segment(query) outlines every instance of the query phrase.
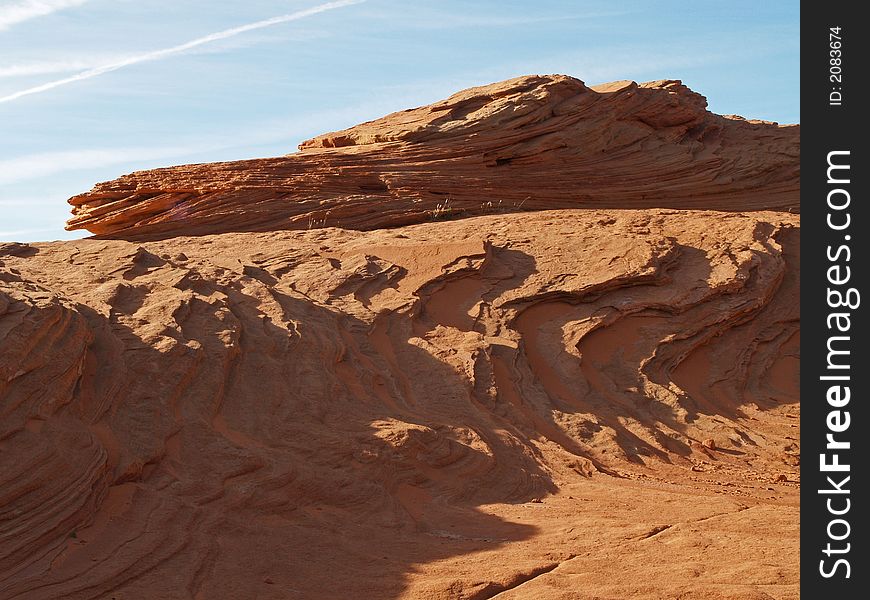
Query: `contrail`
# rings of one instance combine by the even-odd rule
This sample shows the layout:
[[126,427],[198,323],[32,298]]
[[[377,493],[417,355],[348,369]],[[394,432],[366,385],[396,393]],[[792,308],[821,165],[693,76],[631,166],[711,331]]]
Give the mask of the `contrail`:
[[185,43],[167,48],[132,56],[122,60],[89,69],[72,76],[15,92],[6,96],[0,97],[0,103],[8,102],[29,95],[40,93],[61,86],[95,77],[133,65],[144,62],[157,60],[189,50],[196,47],[235,36],[246,32],[300,19],[331,10],[364,2],[366,0],[339,0],[319,5],[311,8],[251,23],[210,34]]
[[81,5],[89,0],[20,0],[16,2],[11,2],[0,7],[0,30],[4,30],[15,24],[20,23],[38,17],[48,15],[54,12],[67,8]]

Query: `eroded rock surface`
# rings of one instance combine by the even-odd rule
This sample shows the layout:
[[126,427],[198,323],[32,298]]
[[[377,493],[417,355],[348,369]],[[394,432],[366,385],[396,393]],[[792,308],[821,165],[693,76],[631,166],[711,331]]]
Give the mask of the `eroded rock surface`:
[[571,77],[555,75],[522,77],[464,91],[436,104],[400,112],[342,131],[322,135],[300,144],[300,152],[283,157],[174,167],[138,172],[98,185],[89,192],[70,199],[74,212],[67,229],[86,229],[103,237],[142,239],[227,232],[336,227],[367,230],[462,216],[558,208],[669,208],[738,211],[769,209],[799,211],[799,128],[708,113],[705,98],[673,80],[645,83],[617,82],[591,88]]
[[[783,212],[724,213],[668,210],[559,210],[484,216],[364,232],[342,229],[233,233],[143,241],[93,239],[0,248],[0,598],[380,598],[798,598],[799,217]],[[223,222],[198,202],[224,206],[234,227],[251,213],[251,227],[274,225],[276,199],[264,200],[264,212],[243,212],[243,186],[203,195],[178,183],[233,172],[215,184],[262,181],[272,195],[276,173],[312,164],[383,159],[388,191],[347,199],[348,171],[326,174],[316,191],[328,206],[383,207],[382,217],[347,222],[369,228],[410,219],[413,194],[424,194],[441,167],[407,163],[409,153],[455,152],[475,136],[454,111],[490,110],[486,119],[541,128],[556,118],[550,140],[576,140],[577,114],[605,115],[595,107],[657,99],[668,118],[653,113],[620,142],[592,137],[564,152],[599,143],[625,159],[627,181],[616,195],[602,179],[588,201],[639,203],[641,180],[660,192],[667,165],[686,172],[668,191],[677,199],[688,177],[699,202],[796,204],[788,160],[775,168],[777,152],[726,159],[733,135],[790,147],[789,130],[710,116],[699,97],[671,84],[595,93],[564,77],[491,97],[486,104],[441,109],[450,118],[432,125],[429,109],[408,112],[395,132],[371,124],[310,142],[339,149],[306,151],[293,158],[171,169],[127,177],[78,200],[77,222],[101,232],[176,233],[183,226],[204,234]],[[745,166],[746,179],[723,188],[697,165],[728,162]],[[490,167],[501,173],[548,164],[540,147],[519,159],[524,134],[517,132],[510,165]],[[470,164],[499,158],[483,133],[478,147],[456,159]],[[471,197],[490,186],[456,178],[450,198]],[[507,101],[520,96],[548,98],[559,92],[564,110]],[[646,174],[628,171],[631,157],[649,159]],[[457,136],[464,142],[439,146],[431,141]],[[740,195],[760,184],[758,195]]]
[[444,101],[311,139],[288,157],[167,168],[127,175],[73,198],[70,228],[86,228],[98,236],[73,242],[0,245],[0,599],[344,599],[348,598],[750,600],[798,598],[799,406],[799,199],[799,128],[709,114],[704,98],[674,81],[589,87],[568,76],[532,76],[467,90]]

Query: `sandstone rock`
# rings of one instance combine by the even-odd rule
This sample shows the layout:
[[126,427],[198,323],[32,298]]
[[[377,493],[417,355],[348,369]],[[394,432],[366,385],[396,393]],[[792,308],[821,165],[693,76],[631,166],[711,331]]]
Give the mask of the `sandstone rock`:
[[[618,547],[614,524],[671,523],[737,510],[695,484],[689,497],[645,487],[644,479],[683,485],[692,441],[726,429],[770,443],[746,447],[739,461],[722,456],[725,481],[741,482],[745,502],[754,502],[747,474],[782,468],[771,448],[792,432],[781,407],[792,402],[798,365],[789,358],[797,350],[798,218],[784,213],[565,210],[488,216],[369,232],[329,229],[171,238],[163,241],[81,240],[7,248],[0,280],[0,489],[2,552],[0,559],[0,596],[10,598],[178,597],[244,597],[292,588],[303,598],[429,597],[433,594],[494,592],[552,565],[554,553],[567,552],[586,565],[604,547]],[[720,525],[741,530],[740,560],[792,544],[782,523],[749,530],[736,515],[702,523],[713,540]],[[669,534],[675,559],[699,562],[694,540],[677,531],[620,550],[622,560],[661,562],[653,540]],[[698,579],[674,577],[649,597],[668,590],[700,590]],[[788,587],[793,564],[777,563],[781,585]],[[574,523],[583,536],[561,532]],[[713,571],[725,562],[717,551]]]
[[343,131],[325,134],[300,144],[301,152],[284,157],[174,167],[134,173],[96,186],[89,192],[69,199],[74,213],[66,228],[88,230],[103,237],[141,239],[226,232],[337,227],[367,230],[470,215],[561,208],[668,208],[729,210],[799,210],[799,127],[715,115],[705,110],[706,100],[677,81],[619,82],[591,88],[571,77],[554,75],[522,77],[461,92],[439,103],[396,113]]
[[[315,138],[289,157],[162,169],[128,175],[75,198],[71,228],[86,227],[98,237],[68,242],[0,245],[0,598],[44,599],[165,598],[556,598],[581,594],[615,599],[798,597],[798,491],[789,485],[771,495],[768,481],[796,460],[795,420],[799,415],[799,274],[798,128],[709,114],[702,97],[674,81],[589,87],[567,76],[521,78],[461,92],[448,100]],[[714,439],[731,440],[739,450],[714,452]]]

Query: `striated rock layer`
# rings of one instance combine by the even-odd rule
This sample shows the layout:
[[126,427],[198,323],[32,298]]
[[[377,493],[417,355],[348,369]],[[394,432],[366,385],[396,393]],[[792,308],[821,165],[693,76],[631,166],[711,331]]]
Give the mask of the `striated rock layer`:
[[67,229],[86,229],[102,237],[136,239],[242,231],[336,227],[367,230],[469,215],[561,208],[669,208],[738,211],[769,209],[799,211],[799,128],[708,113],[705,98],[673,80],[646,83],[618,82],[590,88],[572,77],[555,75],[522,77],[461,92],[439,103],[400,112],[342,131],[321,135],[300,145],[301,152],[278,158],[182,166],[138,172],[96,186],[89,192],[69,199],[74,211]]
[[[0,599],[581,598],[785,599],[798,597],[798,217],[784,212],[729,213],[664,210],[562,210],[485,216],[366,232],[343,229],[233,233],[136,242],[98,239],[0,247]],[[561,172],[536,201],[564,205],[653,204],[649,192],[672,203],[737,208],[793,205],[796,136],[791,130],[704,114],[701,98],[672,83],[592,92],[569,78],[526,78],[389,118],[396,130],[370,124],[308,143],[337,147],[281,159],[170,169],[128,176],[77,199],[76,223],[105,234],[150,236],[298,224],[318,201],[342,213],[344,224],[364,228],[416,220],[433,189],[465,207],[503,194],[507,202],[523,200],[513,185],[538,169],[542,178]],[[375,166],[384,191],[360,191],[361,165]],[[481,130],[465,123],[472,112],[483,111]],[[487,133],[495,120],[506,128],[500,141]],[[460,174],[449,180],[441,160],[453,161]],[[478,164],[479,184],[462,170]],[[770,152],[744,153],[765,142]]]

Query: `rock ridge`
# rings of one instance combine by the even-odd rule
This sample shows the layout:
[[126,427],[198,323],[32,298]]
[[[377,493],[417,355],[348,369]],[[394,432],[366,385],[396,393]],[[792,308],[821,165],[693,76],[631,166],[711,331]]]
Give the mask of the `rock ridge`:
[[341,131],[321,135],[300,144],[300,151],[283,157],[170,167],[128,174],[70,199],[73,214],[66,229],[86,229],[102,238],[145,239],[239,231],[309,229],[327,226],[366,230],[484,214],[567,208],[668,208],[734,211],[777,210],[799,213],[799,127],[716,115],[706,110],[706,99],[673,79],[640,84],[626,81],[590,87],[577,79],[563,75],[527,76],[462,91],[439,103],[399,112]]

